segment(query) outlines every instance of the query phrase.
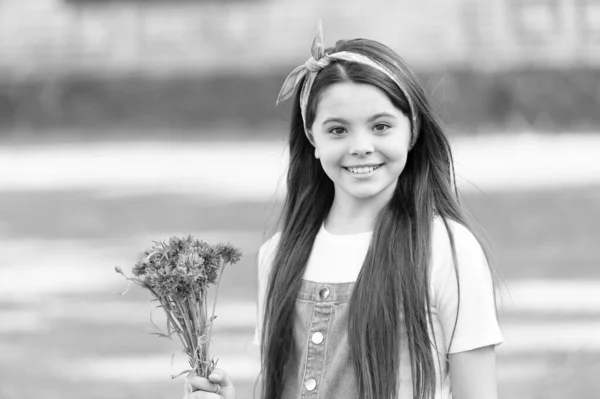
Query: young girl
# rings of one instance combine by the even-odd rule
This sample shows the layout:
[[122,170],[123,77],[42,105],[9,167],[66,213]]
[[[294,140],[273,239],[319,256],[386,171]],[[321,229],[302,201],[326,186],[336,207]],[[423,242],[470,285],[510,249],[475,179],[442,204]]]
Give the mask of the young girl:
[[[375,41],[360,39],[338,42],[334,48],[324,50],[320,28],[307,63],[295,69],[285,82],[278,100],[289,98],[296,89],[289,140],[290,160],[281,230],[259,249],[259,319],[256,340],[262,347],[261,398],[399,399],[496,399],[495,346],[503,341],[496,317],[494,286],[485,251],[466,223],[458,201],[450,147],[415,76],[391,49]],[[235,388],[223,370],[216,370],[209,379],[192,378],[193,398],[235,398]]]

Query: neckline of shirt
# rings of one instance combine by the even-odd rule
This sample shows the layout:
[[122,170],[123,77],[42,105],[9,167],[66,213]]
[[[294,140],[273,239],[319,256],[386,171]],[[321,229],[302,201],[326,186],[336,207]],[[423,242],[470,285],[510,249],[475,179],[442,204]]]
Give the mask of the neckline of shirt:
[[320,234],[329,240],[339,241],[358,240],[370,238],[372,235],[373,231],[362,232],[358,233],[346,234],[335,234],[328,231],[325,227],[323,222],[320,229]]

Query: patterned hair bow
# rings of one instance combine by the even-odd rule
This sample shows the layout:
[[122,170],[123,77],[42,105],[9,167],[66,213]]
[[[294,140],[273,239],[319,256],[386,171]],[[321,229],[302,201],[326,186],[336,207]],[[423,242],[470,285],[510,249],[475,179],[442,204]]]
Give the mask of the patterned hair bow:
[[308,135],[308,128],[306,125],[306,112],[308,100],[312,86],[316,77],[319,72],[333,61],[338,60],[343,60],[363,64],[371,67],[385,74],[400,88],[408,102],[411,121],[411,136],[410,149],[414,146],[418,136],[418,129],[415,109],[413,101],[405,87],[393,73],[379,63],[362,54],[346,51],[329,54],[325,54],[321,19],[319,21],[317,33],[312,43],[311,52],[312,56],[303,64],[294,69],[285,80],[276,101],[276,105],[281,102],[291,97],[304,77],[306,77],[300,93],[300,108],[306,134]]

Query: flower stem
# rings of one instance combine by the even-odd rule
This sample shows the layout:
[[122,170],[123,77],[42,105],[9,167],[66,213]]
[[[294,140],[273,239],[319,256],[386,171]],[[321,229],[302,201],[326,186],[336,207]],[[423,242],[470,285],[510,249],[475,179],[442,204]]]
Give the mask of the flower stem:
[[218,297],[218,293],[222,276],[226,265],[225,261],[222,266],[220,271],[219,276],[216,287],[214,300],[213,303],[212,315],[210,321],[208,336],[207,351],[207,356],[208,354],[209,346],[211,341],[212,333],[212,329],[214,321],[216,306],[217,301]]

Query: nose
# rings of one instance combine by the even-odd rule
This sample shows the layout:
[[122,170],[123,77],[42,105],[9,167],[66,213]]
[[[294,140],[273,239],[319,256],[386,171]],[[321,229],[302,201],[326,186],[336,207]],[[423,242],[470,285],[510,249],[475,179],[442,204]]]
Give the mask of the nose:
[[364,157],[364,156],[372,154],[374,150],[372,139],[369,133],[361,132],[357,132],[351,136],[353,136],[350,143],[349,152],[352,155]]

